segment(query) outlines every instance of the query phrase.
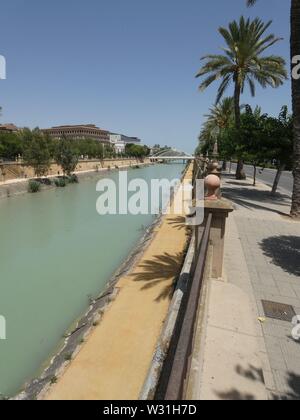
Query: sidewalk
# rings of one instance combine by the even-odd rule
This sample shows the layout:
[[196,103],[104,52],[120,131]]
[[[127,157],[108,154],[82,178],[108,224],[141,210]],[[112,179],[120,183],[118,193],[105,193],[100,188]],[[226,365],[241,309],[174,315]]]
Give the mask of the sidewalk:
[[[201,383],[197,391],[199,399],[232,399],[236,400],[273,399],[293,399],[300,400],[300,342],[294,341],[291,335],[293,327],[291,320],[294,314],[300,315],[300,223],[291,220],[288,216],[290,208],[290,197],[280,194],[274,199],[270,194],[270,188],[262,184],[253,187],[250,181],[236,181],[233,176],[223,175],[223,196],[233,201],[235,210],[229,218],[226,233],[224,278],[225,282],[211,281],[210,287],[207,319],[201,375]],[[292,306],[289,308],[275,308],[278,313],[270,314],[265,312],[262,301],[268,301]],[[286,320],[269,318],[268,315],[284,318]]]

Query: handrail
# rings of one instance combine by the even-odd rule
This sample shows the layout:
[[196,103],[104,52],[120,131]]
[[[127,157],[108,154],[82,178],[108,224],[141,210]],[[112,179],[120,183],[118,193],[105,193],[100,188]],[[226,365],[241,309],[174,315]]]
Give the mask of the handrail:
[[203,230],[199,250],[196,247],[196,266],[192,281],[190,288],[186,309],[184,315],[174,356],[172,359],[172,364],[171,371],[165,393],[164,400],[170,401],[181,400],[184,398],[184,390],[188,372],[189,362],[192,352],[192,347],[199,304],[199,301],[202,289],[208,251],[209,245],[211,225],[212,223],[212,214],[210,213],[207,219],[205,229]]

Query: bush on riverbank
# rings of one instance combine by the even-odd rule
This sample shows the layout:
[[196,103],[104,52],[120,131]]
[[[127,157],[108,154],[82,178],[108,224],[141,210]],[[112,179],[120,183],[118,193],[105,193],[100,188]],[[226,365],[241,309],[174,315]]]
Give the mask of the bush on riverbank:
[[36,193],[40,191],[41,186],[40,182],[34,180],[30,180],[28,186],[29,192],[32,193]]
[[54,183],[56,187],[63,188],[67,186],[69,184],[78,184],[79,182],[78,176],[75,174],[74,174],[70,176],[59,177],[54,179]]
[[78,176],[76,174],[72,174],[74,175],[69,176],[69,183],[74,184],[78,184],[79,182]]
[[55,178],[54,181],[55,186],[59,188],[62,188],[66,187],[67,183],[66,179],[64,178],[66,177],[61,177],[59,178]]

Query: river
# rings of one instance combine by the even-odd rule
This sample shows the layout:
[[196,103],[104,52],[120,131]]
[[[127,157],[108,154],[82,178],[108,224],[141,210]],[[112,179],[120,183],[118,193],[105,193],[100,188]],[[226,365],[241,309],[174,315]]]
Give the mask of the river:
[[[138,243],[148,226],[153,222],[155,217],[150,215],[137,215],[100,216],[96,211],[96,201],[100,194],[96,190],[96,183],[100,177],[110,178],[118,182],[118,172],[106,172],[81,181],[79,185],[70,185],[63,189],[44,191],[37,194],[29,194],[0,201],[0,315],[6,318],[6,340],[0,340],[0,395],[11,396],[17,393],[27,381],[38,375],[43,365],[57,350],[63,336],[70,327],[87,309],[90,298],[98,296],[105,288],[110,278]],[[179,178],[184,167],[182,164],[158,165],[128,171],[129,180],[137,177],[146,180],[149,184],[152,178]]]

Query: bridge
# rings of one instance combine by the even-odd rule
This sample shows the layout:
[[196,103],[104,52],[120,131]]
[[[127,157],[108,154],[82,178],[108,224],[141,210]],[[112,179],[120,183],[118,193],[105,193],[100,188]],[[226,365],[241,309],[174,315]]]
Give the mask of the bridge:
[[175,149],[169,149],[160,152],[150,157],[151,160],[156,161],[171,161],[182,160],[187,161],[196,159],[195,158],[195,157],[184,152],[179,151]]

